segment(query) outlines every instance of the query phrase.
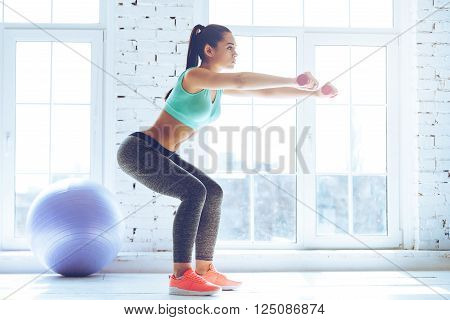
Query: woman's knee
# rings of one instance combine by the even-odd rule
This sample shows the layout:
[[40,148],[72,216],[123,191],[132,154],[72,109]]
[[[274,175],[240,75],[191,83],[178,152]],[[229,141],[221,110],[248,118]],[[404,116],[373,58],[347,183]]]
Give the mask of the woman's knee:
[[208,198],[220,199],[221,201],[223,198],[223,190],[221,186],[217,183],[215,181],[211,180],[211,182],[206,185],[207,195]]
[[198,200],[205,201],[207,196],[207,188],[200,180],[196,179],[190,182],[190,183],[186,185],[186,192],[182,200],[186,200],[187,199],[191,200],[195,199]]

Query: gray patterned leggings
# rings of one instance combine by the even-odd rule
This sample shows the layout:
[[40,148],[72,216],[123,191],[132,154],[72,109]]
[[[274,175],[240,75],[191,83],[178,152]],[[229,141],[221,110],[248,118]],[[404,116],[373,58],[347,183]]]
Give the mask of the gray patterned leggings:
[[134,132],[125,139],[118,148],[117,161],[123,171],[147,187],[161,194],[178,198],[181,202],[176,212],[173,225],[173,257],[174,263],[187,263],[191,262],[193,245],[195,241],[195,255],[197,260],[205,260],[212,261],[219,227],[223,194],[221,186],[195,166],[180,158],[179,154],[165,148],[156,140],[142,132]]

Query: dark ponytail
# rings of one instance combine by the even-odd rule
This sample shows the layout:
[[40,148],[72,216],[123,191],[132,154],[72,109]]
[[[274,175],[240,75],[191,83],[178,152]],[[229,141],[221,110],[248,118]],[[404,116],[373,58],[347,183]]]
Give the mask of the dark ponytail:
[[[189,41],[189,44],[187,56],[186,70],[189,68],[198,66],[198,56],[203,62],[206,58],[204,52],[204,48],[207,43],[212,47],[215,48],[217,47],[217,43],[223,39],[223,34],[227,32],[231,32],[227,27],[220,25],[214,24],[210,24],[206,26],[206,27],[198,23],[192,30]],[[165,101],[168,98],[173,89],[172,89],[165,95]]]

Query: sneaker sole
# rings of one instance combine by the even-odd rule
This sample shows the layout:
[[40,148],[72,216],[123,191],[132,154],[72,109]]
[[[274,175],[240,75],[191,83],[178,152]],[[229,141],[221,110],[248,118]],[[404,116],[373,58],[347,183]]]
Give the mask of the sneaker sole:
[[221,286],[222,290],[226,291],[235,290],[239,288],[240,286],[240,285],[238,286]]
[[182,289],[175,287],[169,287],[169,294],[174,295],[178,295],[195,296],[212,295],[217,293],[221,291],[222,290],[204,291],[194,291]]

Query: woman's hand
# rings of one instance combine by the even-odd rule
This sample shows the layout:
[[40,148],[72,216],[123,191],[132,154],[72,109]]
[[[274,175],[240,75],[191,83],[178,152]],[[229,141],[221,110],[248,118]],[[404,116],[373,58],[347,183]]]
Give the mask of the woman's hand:
[[309,72],[304,72],[304,73],[297,76],[296,81],[298,85],[301,89],[312,90],[316,90],[319,84],[318,80]]
[[337,96],[338,95],[338,91],[336,87],[334,87],[331,83],[327,82],[326,84],[322,86],[319,90],[315,91],[315,96],[320,97],[329,98],[333,98]]

